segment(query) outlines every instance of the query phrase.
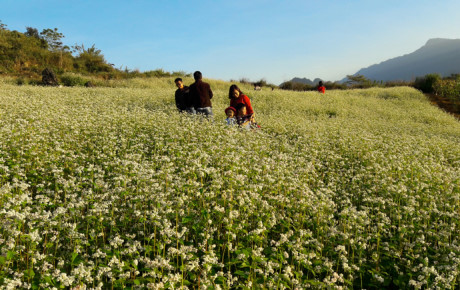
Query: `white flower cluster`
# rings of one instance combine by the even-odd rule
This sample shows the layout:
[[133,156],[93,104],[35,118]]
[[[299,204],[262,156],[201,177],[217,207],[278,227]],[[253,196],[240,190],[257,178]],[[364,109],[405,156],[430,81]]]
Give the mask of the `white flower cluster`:
[[219,289],[250,287],[292,289],[315,288],[459,288],[460,278],[460,122],[429,104],[419,92],[409,88],[332,91],[324,95],[278,91],[249,93],[262,129],[254,132],[227,127],[219,121],[228,102],[228,83],[213,82],[214,122],[174,112],[172,79],[164,79],[151,84],[136,80],[140,88],[61,88],[21,87],[0,83],[0,274],[1,288],[97,289],[116,288],[179,288],[190,289],[212,287]]

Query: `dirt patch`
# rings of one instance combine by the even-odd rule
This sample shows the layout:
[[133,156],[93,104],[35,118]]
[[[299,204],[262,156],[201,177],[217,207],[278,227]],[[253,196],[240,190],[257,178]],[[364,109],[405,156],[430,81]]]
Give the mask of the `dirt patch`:
[[426,94],[430,101],[433,105],[436,105],[445,111],[453,115],[458,119],[460,120],[460,101],[456,102],[448,98],[446,98],[433,94]]

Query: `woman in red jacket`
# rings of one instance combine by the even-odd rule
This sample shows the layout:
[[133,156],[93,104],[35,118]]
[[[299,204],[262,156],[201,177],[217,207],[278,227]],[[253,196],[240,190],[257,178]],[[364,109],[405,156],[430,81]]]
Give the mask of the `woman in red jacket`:
[[325,94],[325,88],[326,90],[325,86],[324,86],[322,81],[320,81],[317,88],[318,92],[321,93]]
[[247,114],[254,114],[254,113],[249,97],[244,94],[243,93],[238,87],[238,86],[234,84],[230,86],[229,92],[230,106],[234,107],[235,108],[239,103],[243,103],[246,107],[247,111]]

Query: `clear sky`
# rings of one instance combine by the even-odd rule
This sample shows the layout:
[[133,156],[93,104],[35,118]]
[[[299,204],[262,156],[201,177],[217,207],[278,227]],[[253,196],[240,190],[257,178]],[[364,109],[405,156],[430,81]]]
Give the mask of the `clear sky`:
[[354,74],[361,68],[412,52],[424,45],[429,38],[460,38],[460,0],[329,0],[321,1],[299,0],[207,0],[201,1],[155,0],[108,1],[92,0],[0,0],[0,19],[7,29],[25,32],[27,27],[37,28],[39,32],[46,28],[57,28],[65,37],[63,41],[65,45],[84,44],[86,48],[93,45],[101,50],[107,61],[119,68],[139,69],[143,71],[161,68],[167,71],[183,71],[192,73],[196,70],[202,71],[204,77],[226,80],[238,80],[244,77],[254,81],[264,78],[270,83],[279,84],[294,77],[319,78],[331,81],[340,80],[348,74]]

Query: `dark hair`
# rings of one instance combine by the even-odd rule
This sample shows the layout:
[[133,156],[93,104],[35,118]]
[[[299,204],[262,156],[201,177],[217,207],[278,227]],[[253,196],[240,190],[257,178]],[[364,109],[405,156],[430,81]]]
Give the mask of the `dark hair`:
[[318,87],[319,86],[323,86],[323,81],[319,81]]
[[195,80],[199,80],[202,79],[202,73],[199,71],[195,71],[193,75]]
[[174,81],[175,83],[179,81],[183,82],[182,81],[182,78],[176,78]]
[[238,103],[235,108],[238,112],[240,110],[244,107],[246,107],[246,104],[242,103]]
[[234,98],[233,91],[235,90],[239,91],[240,95],[244,94],[243,93],[239,88],[237,85],[233,84],[232,84],[229,89],[229,99],[230,99]]

